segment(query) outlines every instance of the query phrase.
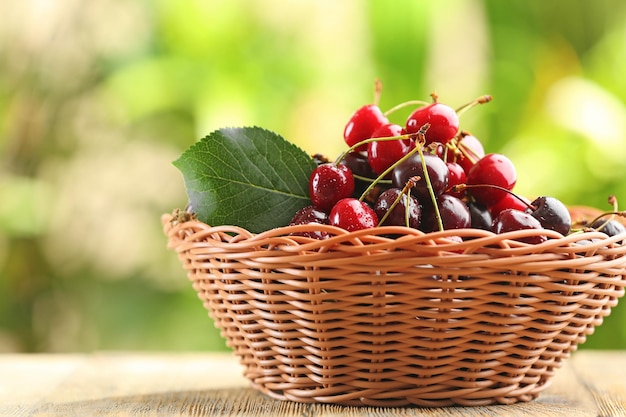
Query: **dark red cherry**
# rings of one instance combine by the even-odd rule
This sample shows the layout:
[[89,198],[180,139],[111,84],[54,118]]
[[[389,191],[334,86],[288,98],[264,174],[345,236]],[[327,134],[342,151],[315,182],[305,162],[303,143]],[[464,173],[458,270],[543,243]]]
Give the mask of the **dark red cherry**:
[[[344,139],[346,143],[350,147],[366,139],[369,139],[374,132],[380,127],[389,123],[388,119],[382,112],[378,106],[373,104],[369,104],[361,107],[352,115],[345,127],[344,132]],[[355,149],[358,151],[365,151],[368,146],[364,145]]]
[[533,208],[526,207],[526,212],[528,212],[540,222],[543,228],[553,230],[558,232],[565,236],[570,232],[572,223],[571,216],[566,206],[559,200],[553,197],[547,196],[542,196],[537,198],[530,204]]
[[494,185],[508,190],[512,190],[517,180],[517,176],[515,168],[510,159],[501,154],[492,153],[484,156],[471,168],[467,175],[467,183],[470,187],[467,190],[476,200],[488,206],[492,206],[507,195],[507,192],[490,186]]
[[[430,200],[430,194],[427,187],[427,183],[422,164],[422,160],[419,153],[415,153],[395,167],[392,172],[392,183],[393,187],[403,189],[409,179],[418,175],[420,179],[411,190],[411,194],[416,196],[417,199],[422,202],[426,199]],[[449,172],[445,162],[435,155],[429,154],[424,154],[424,160],[435,197],[444,193],[448,187],[449,179]]]
[[406,129],[407,133],[417,133],[422,126],[429,122],[430,126],[425,134],[426,143],[437,142],[445,144],[455,136],[459,127],[459,119],[455,110],[444,104],[438,103],[434,103],[416,109],[408,118],[406,122]]
[[[458,198],[448,194],[443,194],[437,199],[438,207],[444,230],[468,228],[471,227],[471,218],[469,210],[466,204]],[[423,207],[423,215],[420,229],[426,233],[439,230],[439,227],[435,211],[432,203],[424,202]]]
[[[365,152],[350,152],[344,156],[344,157],[340,163],[347,166],[352,172],[354,177],[355,187],[353,194],[354,197],[359,197],[368,188],[371,183],[371,180],[375,179],[378,175],[374,172],[370,166]],[[358,177],[366,178],[365,180]]]
[[600,218],[592,223],[590,227],[604,233],[610,237],[618,235],[626,232],[626,228],[623,224],[618,221],[613,219],[608,221],[604,218]]
[[478,229],[486,230],[490,231],[491,229],[493,219],[491,214],[487,207],[477,202],[469,202],[467,205],[470,213],[471,221],[471,227]]
[[[371,142],[368,144],[367,153],[368,161],[373,171],[380,174],[390,167],[414,148],[415,144],[412,140],[406,139],[399,139],[397,140],[391,140]],[[374,132],[371,137],[376,138],[395,137],[404,134],[403,129],[400,125],[394,124],[385,124]]]
[[346,154],[340,163],[343,165],[345,165],[352,171],[353,175],[356,175],[367,178],[374,179],[377,177],[376,173],[374,172],[369,164],[367,154],[366,152],[358,152],[350,152]]
[[[379,197],[374,208],[381,225],[407,226],[418,230],[421,218],[421,206],[415,197],[411,196],[410,198],[398,188],[390,188],[382,193]],[[388,215],[387,213],[397,199],[399,201]],[[407,214],[407,201],[410,201],[408,210]]]
[[[534,217],[528,213],[513,209],[505,209],[499,213],[497,217],[494,218],[492,225],[492,232],[499,234],[513,231],[529,229],[535,229],[539,230],[543,228],[540,222]],[[516,239],[522,242],[532,244],[538,244],[547,240],[547,236],[538,234],[522,238]]]
[[312,173],[309,180],[309,192],[313,207],[326,212],[328,212],[340,199],[352,196],[355,187],[354,178],[351,171],[346,165],[329,163],[325,163],[316,167]]
[[344,198],[336,203],[331,210],[329,217],[329,223],[348,231],[353,231],[376,227],[378,224],[378,219],[376,214],[372,208],[364,202],[354,198]]
[[[306,206],[296,212],[289,224],[291,226],[314,223],[319,224],[329,224],[328,218],[328,214],[311,206]],[[302,232],[293,233],[302,236],[310,237],[321,240],[328,238],[328,233],[320,231],[311,230]]]

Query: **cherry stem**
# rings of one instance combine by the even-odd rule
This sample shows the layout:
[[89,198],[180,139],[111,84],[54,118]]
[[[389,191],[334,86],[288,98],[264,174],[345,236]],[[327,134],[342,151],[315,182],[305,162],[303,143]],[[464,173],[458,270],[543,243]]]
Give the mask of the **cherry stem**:
[[[453,150],[456,155],[456,151],[460,152],[463,156],[469,160],[472,165],[477,162],[476,151],[469,146],[462,144],[462,139],[466,136],[470,135],[470,133],[466,131],[460,131],[459,135],[455,136],[454,140],[447,143],[446,148]],[[447,151],[445,155],[444,161],[447,162]]]
[[514,197],[524,204],[529,210],[535,211],[537,208],[533,206],[526,201],[522,198],[510,190],[500,186],[491,184],[475,184],[471,185],[465,184],[458,184],[451,187],[448,191],[461,192],[469,188],[480,188],[487,187],[496,189],[507,193]]
[[399,104],[395,106],[383,113],[383,115],[387,117],[388,116],[396,111],[409,106],[421,106],[428,105],[432,104],[432,103],[421,100],[411,100]]
[[456,112],[459,117],[465,112],[471,108],[476,106],[477,105],[484,104],[489,102],[492,101],[492,96],[488,95],[483,95],[463,105],[456,109]]
[[608,222],[613,219],[614,219],[615,216],[626,217],[626,211],[611,211],[609,212],[605,212],[600,214],[590,222],[588,222],[588,224],[592,224],[606,216],[610,216],[610,218],[598,227],[595,228],[595,230],[600,230],[605,227]]
[[405,225],[406,227],[410,227],[410,218],[411,196],[411,190],[415,185],[417,181],[419,181],[420,177],[418,176],[417,176],[410,178],[407,184],[403,190],[406,189],[406,195],[407,203],[405,206],[405,210],[404,217]]
[[[368,177],[360,175],[359,175],[353,173],[353,177],[356,179],[366,182],[371,182],[376,180],[373,178]],[[379,183],[386,184],[391,184],[391,180],[383,179],[379,181]]]
[[[425,133],[430,126],[430,124],[426,122],[417,133],[397,136],[398,137],[373,138],[367,139],[352,146],[351,148],[356,148],[362,144],[375,141],[386,140],[411,139],[416,139],[416,147],[410,151],[405,155],[385,170],[373,181],[370,184],[360,196],[359,200],[363,201],[375,186],[385,178],[395,167],[411,157],[414,153],[419,151],[421,154],[421,148],[425,142]],[[349,151],[349,150],[342,154],[344,157]],[[423,161],[423,154],[422,159]]]
[[386,176],[399,164],[406,160],[415,153],[418,146],[401,158],[394,164],[382,172],[377,178],[373,180],[361,195],[359,199],[361,202],[368,196],[371,191],[379,182],[383,181]]
[[407,195],[407,203],[405,209],[405,223],[407,227],[411,227],[409,225],[410,201],[410,189],[414,187],[416,182],[421,178],[418,176],[414,176],[409,179],[404,187],[401,192],[388,209],[380,220],[378,226],[380,227],[384,222],[399,203],[401,198]]
[[373,142],[384,141],[401,140],[412,139],[414,136],[414,134],[404,134],[404,135],[384,137],[370,138],[361,141],[351,146],[345,151],[340,154],[334,162],[335,166],[341,163],[341,162],[347,155],[363,145]]
[[[439,230],[439,231],[443,232],[444,230],[443,222],[441,216],[437,202],[427,168],[426,162],[422,150],[422,146],[416,146],[416,148],[419,152],[422,166],[422,169],[428,190],[432,201],[435,214]],[[425,138],[423,133],[421,133],[422,129],[418,133],[420,136],[420,142],[425,142]]]
[[617,215],[622,217],[626,217],[626,212],[622,212],[618,211],[618,203],[617,199],[614,195],[610,195],[607,202],[613,206],[613,211],[603,213],[596,217],[590,224],[594,224],[597,221],[606,216],[610,216],[605,222],[598,227],[594,229],[598,231],[603,229],[610,221],[614,220],[615,216]]

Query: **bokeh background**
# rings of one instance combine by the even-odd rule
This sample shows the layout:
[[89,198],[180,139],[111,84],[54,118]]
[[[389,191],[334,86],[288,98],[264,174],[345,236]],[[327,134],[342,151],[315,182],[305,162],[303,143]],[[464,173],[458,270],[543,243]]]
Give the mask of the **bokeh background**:
[[[182,178],[171,162],[194,142],[219,127],[259,125],[277,132],[307,150],[335,156],[344,149],[341,132],[354,109],[373,100],[374,79],[383,80],[382,110],[407,100],[428,100],[432,91],[454,108],[482,94],[493,94],[494,101],[462,115],[461,126],[481,139],[488,151],[506,153],[518,167],[519,182],[515,190],[526,196],[554,195],[568,204],[584,204],[608,209],[607,196],[613,193],[626,204],[626,2],[619,0],[462,0],[419,1],[311,0],[224,1],[194,0],[2,0],[0,22],[0,352],[60,352],[110,349],[175,350],[226,349],[161,234],[160,215],[187,203]],[[621,304],[582,348],[626,348],[626,304]],[[408,111],[392,116],[402,122]]]

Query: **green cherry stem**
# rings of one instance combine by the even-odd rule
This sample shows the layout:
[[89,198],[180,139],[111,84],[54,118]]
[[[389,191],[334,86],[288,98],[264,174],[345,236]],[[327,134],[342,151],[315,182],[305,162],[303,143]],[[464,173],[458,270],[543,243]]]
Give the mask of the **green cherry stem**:
[[605,212],[599,215],[591,221],[590,220],[589,224],[593,224],[603,218],[609,216],[609,218],[602,224],[598,227],[597,227],[593,230],[600,230],[604,228],[615,216],[624,217],[626,217],[626,211],[613,211],[609,212]]
[[483,95],[461,106],[455,110],[457,114],[459,117],[465,112],[471,108],[476,106],[477,105],[484,104],[489,102],[493,100],[491,95]]
[[416,146],[416,147],[401,158],[394,164],[381,173],[377,178],[373,180],[361,195],[359,200],[363,201],[371,191],[376,185],[384,180],[384,179],[395,167],[397,165],[411,157],[417,150],[420,146]]
[[399,104],[391,108],[383,113],[384,116],[388,116],[396,111],[409,106],[423,106],[432,104],[431,102],[427,102],[422,100],[411,100]]
[[410,227],[410,218],[411,196],[411,191],[415,184],[422,178],[418,176],[414,176],[409,179],[403,190],[406,194],[407,202],[405,206],[405,223],[406,227]]
[[[444,228],[436,197],[433,190],[432,185],[427,168],[426,162],[422,151],[422,147],[418,145],[416,148],[419,152],[422,166],[422,170],[424,174],[424,178],[426,182],[427,187],[433,206],[439,230],[443,232]],[[421,133],[420,142],[425,141],[424,134]],[[422,129],[420,129],[419,136]]]
[[[335,165],[339,165],[348,154],[358,148],[369,143],[374,142],[384,142],[394,140],[399,140],[414,139],[416,134],[417,133],[407,133],[407,134],[396,136],[387,136],[379,138],[373,138],[365,139],[360,142],[358,142],[351,146],[346,150],[341,153],[337,158],[334,163]],[[431,125],[427,123],[429,126]]]
[[[372,182],[376,180],[373,178],[363,176],[359,175],[353,173],[353,177],[356,179],[366,182]],[[392,181],[387,179],[383,179],[379,181],[379,183],[384,184],[390,184],[393,182]]]
[[420,177],[416,176],[409,179],[399,195],[394,201],[380,220],[378,226],[380,227],[395,208],[399,203],[401,198],[402,198],[406,195],[407,199],[407,203],[405,205],[405,225],[410,228],[410,202],[411,204],[410,195],[410,190],[414,187],[416,182],[419,181]]
[[[368,139],[356,144],[350,148],[355,148],[364,143],[368,143],[372,141],[406,139],[416,139],[416,147],[409,152],[385,170],[373,181],[369,185],[361,195],[359,200],[363,201],[374,187],[380,182],[398,165],[408,159],[417,152],[421,152],[421,148],[425,142],[425,133],[430,126],[430,124],[426,122],[417,133],[403,135],[396,137],[376,138]],[[347,154],[350,150],[341,155]],[[422,153],[422,161],[424,159]]]
[[369,138],[361,141],[353,145],[339,155],[333,164],[338,165],[349,153],[362,146],[372,142],[388,141],[397,140],[401,140],[412,139],[416,134],[403,134],[405,135],[383,137]]
[[[462,154],[473,166],[477,161],[477,154],[475,150],[461,142],[465,136],[471,135],[466,131],[462,131],[454,137],[455,138],[446,144],[446,150],[451,150],[455,155]],[[447,162],[447,158],[448,152],[444,153],[444,161]]]
[[596,221],[598,221],[604,217],[608,216],[608,218],[598,227],[594,230],[602,230],[609,222],[615,218],[615,216],[626,217],[626,212],[622,211],[618,211],[618,204],[617,199],[614,195],[610,195],[608,199],[609,204],[613,205],[613,211],[603,213],[598,216],[592,221],[589,224],[593,225]]

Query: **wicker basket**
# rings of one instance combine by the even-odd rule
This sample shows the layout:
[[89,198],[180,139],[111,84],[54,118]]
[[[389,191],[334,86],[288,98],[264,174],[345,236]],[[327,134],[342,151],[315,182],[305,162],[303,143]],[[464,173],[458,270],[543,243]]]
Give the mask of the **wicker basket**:
[[[530,245],[513,240],[537,232],[523,231],[497,235],[484,231],[468,229],[425,234],[404,228],[385,227],[349,233],[335,227],[318,225],[314,229],[329,233],[330,239],[320,241],[301,236],[311,225],[280,228],[255,235],[234,226],[211,227],[190,217],[165,215],[161,219],[170,247],[175,250],[205,307],[240,360],[253,387],[274,398],[294,401],[379,406],[432,406],[506,404],[534,399],[547,387],[556,369],[610,312],[624,292],[626,281],[626,235],[609,238],[598,232],[562,236],[546,231],[540,232],[551,237],[544,244]],[[452,236],[461,236],[464,241],[453,240]]]

